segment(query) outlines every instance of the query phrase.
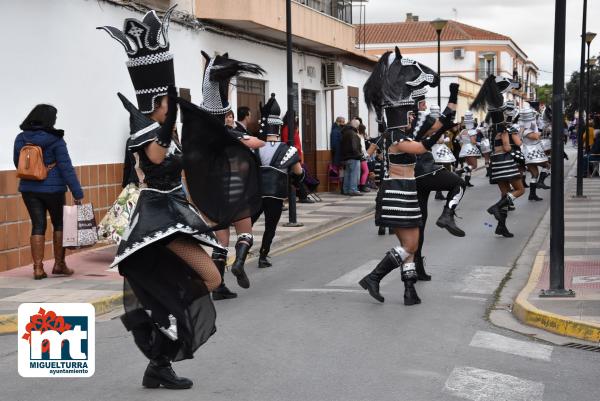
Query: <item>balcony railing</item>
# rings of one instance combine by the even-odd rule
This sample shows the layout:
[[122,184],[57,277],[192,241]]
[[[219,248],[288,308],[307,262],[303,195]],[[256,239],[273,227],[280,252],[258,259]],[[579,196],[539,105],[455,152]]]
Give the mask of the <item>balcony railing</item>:
[[351,24],[353,23],[352,16],[352,0],[292,0],[307,6],[327,15],[345,22]]

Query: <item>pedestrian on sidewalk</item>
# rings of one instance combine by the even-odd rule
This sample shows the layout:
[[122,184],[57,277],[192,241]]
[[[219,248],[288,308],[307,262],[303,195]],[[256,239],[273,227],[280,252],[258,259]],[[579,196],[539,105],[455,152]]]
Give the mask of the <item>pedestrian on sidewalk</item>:
[[343,185],[343,193],[350,196],[362,196],[358,189],[360,177],[360,164],[363,156],[361,148],[361,140],[358,134],[359,121],[355,119],[347,125],[343,127],[342,131],[341,154],[341,158],[345,166],[345,171]]
[[62,245],[63,227],[63,207],[66,203],[65,193],[68,187],[72,193],[76,204],[80,204],[84,194],[71,161],[64,138],[64,131],[54,128],[57,116],[57,109],[53,106],[46,104],[36,105],[20,126],[22,132],[16,136],[14,144],[14,163],[18,170],[21,158],[28,158],[29,163],[33,163],[34,150],[30,145],[38,146],[42,152],[42,160],[48,176],[41,180],[21,178],[19,186],[20,191],[32,222],[32,229],[30,239],[31,252],[33,261],[33,277],[37,280],[48,277],[43,268],[45,237],[47,222],[47,211],[50,215],[53,228],[53,246],[55,263],[51,274],[73,275],[73,270],[67,267],[65,261],[65,250]]
[[[360,192],[366,193],[371,192],[367,184],[369,176],[369,170],[368,161],[371,156],[375,151],[375,147],[371,148],[367,147],[368,136],[366,130],[366,126],[360,122],[358,129],[358,133],[360,140],[361,150],[362,154],[361,163],[361,171],[359,184],[358,188]],[[360,120],[358,117],[356,119]]]
[[[291,113],[293,114],[294,124],[294,133],[293,137],[294,141],[294,148],[297,150],[303,170],[306,172],[306,166],[304,165],[304,161],[302,149],[302,143],[299,130],[298,117],[292,109]],[[306,203],[311,204],[315,202],[308,197],[309,193],[306,186],[304,182],[300,182],[295,185],[298,198],[299,198],[299,203]],[[288,115],[289,109],[285,114],[283,118],[283,126],[281,129],[281,142],[285,143],[287,144],[289,139],[288,132]]]

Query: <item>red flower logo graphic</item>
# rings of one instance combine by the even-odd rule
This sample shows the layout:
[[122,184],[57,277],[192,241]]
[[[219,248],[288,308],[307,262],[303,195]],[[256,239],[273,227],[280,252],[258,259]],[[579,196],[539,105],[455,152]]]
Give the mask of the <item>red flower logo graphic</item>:
[[[57,316],[55,312],[51,311],[47,312],[41,307],[36,315],[31,316],[30,321],[26,326],[26,332],[22,337],[22,339],[28,340],[31,345],[31,331],[37,331],[44,332],[50,330],[54,330],[60,333],[71,329],[71,325],[65,322],[63,316]],[[47,352],[50,345],[48,341],[44,340],[42,343],[42,352]]]

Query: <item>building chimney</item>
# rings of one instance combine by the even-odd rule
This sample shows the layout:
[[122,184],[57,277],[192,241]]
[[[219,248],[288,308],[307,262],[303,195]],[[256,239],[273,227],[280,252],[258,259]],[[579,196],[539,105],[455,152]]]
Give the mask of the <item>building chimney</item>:
[[419,17],[417,16],[413,16],[413,21],[418,22],[419,21]]
[[404,21],[409,22],[413,21],[413,17],[412,13],[407,13],[406,16],[406,20]]

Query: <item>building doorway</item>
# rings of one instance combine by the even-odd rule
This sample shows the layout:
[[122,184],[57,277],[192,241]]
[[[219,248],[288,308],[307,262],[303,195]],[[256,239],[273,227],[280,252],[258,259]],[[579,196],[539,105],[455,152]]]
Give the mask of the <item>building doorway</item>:
[[[250,108],[252,119],[247,128],[250,133],[258,137],[259,130],[260,108],[260,104],[265,102],[265,81],[255,79],[238,77],[236,86],[237,88],[237,107],[246,106]],[[235,116],[236,120],[238,119],[237,110],[235,110],[236,115]]]
[[302,100],[302,118],[301,127],[302,149],[304,158],[304,162],[311,175],[316,176],[317,172],[316,153],[317,155],[316,146],[316,92],[308,90],[301,90]]

